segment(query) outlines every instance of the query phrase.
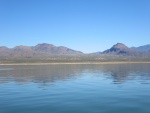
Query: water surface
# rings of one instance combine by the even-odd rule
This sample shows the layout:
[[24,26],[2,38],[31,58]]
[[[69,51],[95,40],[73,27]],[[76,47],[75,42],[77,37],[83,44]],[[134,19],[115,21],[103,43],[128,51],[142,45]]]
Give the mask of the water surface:
[[73,65],[70,64],[66,65],[47,65],[39,66],[41,65],[33,66],[0,66],[0,113],[150,113],[150,64],[106,64],[100,65],[96,64],[90,65]]

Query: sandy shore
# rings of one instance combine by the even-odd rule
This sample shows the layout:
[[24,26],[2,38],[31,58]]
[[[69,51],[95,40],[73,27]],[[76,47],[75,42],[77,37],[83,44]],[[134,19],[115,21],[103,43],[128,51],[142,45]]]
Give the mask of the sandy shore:
[[4,63],[6,64],[2,63],[0,64],[1,66],[4,65],[56,65],[69,64],[150,64],[150,62],[144,62],[140,61],[142,62],[70,62],[66,63],[68,62],[65,62],[61,63],[63,62],[57,63]]

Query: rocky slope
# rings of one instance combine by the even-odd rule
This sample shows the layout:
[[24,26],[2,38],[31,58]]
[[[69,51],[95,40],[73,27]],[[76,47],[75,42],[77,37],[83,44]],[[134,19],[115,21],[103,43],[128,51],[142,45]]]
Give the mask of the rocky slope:
[[94,61],[100,60],[117,59],[129,59],[130,57],[146,59],[144,58],[150,58],[150,52],[141,51],[131,48],[130,48],[125,45],[121,43],[118,43],[114,45],[109,49],[108,49],[103,52],[98,52],[90,54],[85,54],[79,51],[76,51],[66,47],[62,46],[57,47],[57,46],[51,44],[43,43],[42,44],[38,44],[35,46],[17,46],[13,48],[10,48],[3,46],[0,47],[0,59],[20,59],[24,59],[28,58],[33,59],[42,59],[59,60],[65,60],[65,61],[69,60],[73,61],[71,60],[90,61],[96,60]]
[[13,48],[8,48],[4,46],[0,47],[0,57],[3,58],[19,58],[17,57],[23,58],[38,57],[42,57],[52,55],[57,55],[70,54],[68,55],[73,54],[82,54],[82,52],[73,50],[69,48],[61,46],[57,47],[51,44],[44,43],[42,44],[38,44],[35,46],[17,46]]
[[149,57],[150,55],[150,54],[149,54],[145,52],[140,51],[133,49],[132,49],[121,43],[118,43],[114,45],[109,49],[105,50],[102,54],[111,54],[120,55],[127,56],[142,57]]
[[142,51],[145,51],[150,52],[150,44],[146,44],[148,45],[145,45],[137,47],[132,47],[131,49]]

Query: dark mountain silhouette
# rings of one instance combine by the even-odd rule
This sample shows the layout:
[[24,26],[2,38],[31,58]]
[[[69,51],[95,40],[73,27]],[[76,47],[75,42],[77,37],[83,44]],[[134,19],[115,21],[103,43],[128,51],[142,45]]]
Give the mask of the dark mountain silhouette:
[[145,51],[150,52],[150,44],[146,44],[148,45],[145,45],[137,47],[132,47],[131,49],[142,51]]
[[104,51],[103,54],[112,54],[119,55],[128,56],[143,57],[147,57],[150,55],[148,53],[140,51],[138,51],[134,49],[132,49],[121,43],[118,43],[116,44],[109,49]]
[[114,46],[109,49],[103,52],[104,53],[118,54],[124,54],[128,52],[129,50],[129,48],[125,45],[121,43],[117,43],[116,45],[112,45]]

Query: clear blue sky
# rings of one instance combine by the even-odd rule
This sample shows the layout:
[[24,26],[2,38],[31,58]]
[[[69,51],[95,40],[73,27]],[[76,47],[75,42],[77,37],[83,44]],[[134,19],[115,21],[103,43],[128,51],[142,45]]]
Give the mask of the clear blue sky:
[[4,46],[13,47],[17,45],[27,45],[31,46],[35,45],[39,43],[48,43],[53,44],[57,46],[64,46],[87,53],[99,51],[102,51],[109,48],[117,42],[121,42],[125,44],[130,47],[133,46],[138,46],[148,44],[150,44],[150,0],[0,0],[0,46]]

